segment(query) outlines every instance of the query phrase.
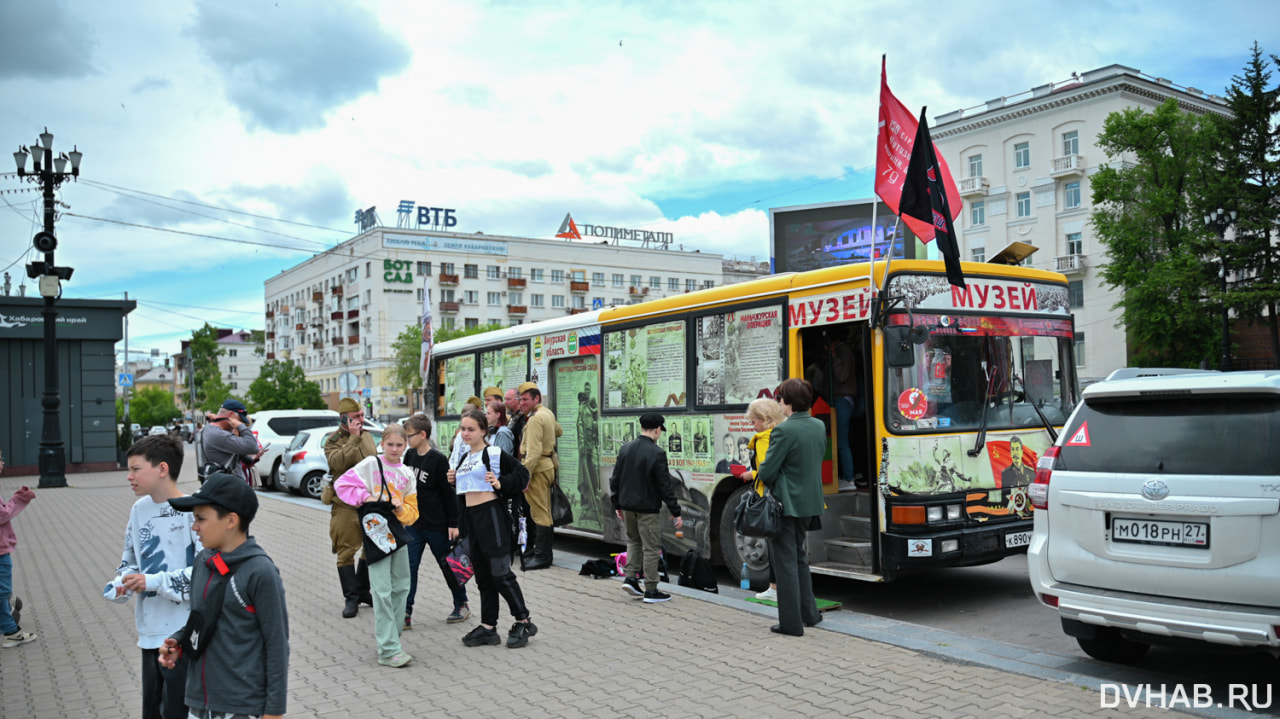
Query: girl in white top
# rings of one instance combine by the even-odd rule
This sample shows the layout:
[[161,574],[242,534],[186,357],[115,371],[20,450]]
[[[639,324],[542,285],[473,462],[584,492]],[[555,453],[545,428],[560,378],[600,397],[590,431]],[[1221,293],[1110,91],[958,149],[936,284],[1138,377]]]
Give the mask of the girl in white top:
[[[357,508],[368,501],[390,501],[400,522],[407,527],[418,520],[416,481],[411,468],[401,463],[407,444],[407,438],[403,426],[391,423],[384,430],[382,440],[383,456],[367,457],[334,481],[334,491],[344,503]],[[374,601],[375,621],[375,636],[378,646],[378,663],[385,666],[404,667],[413,657],[402,650],[400,639],[410,583],[408,553],[399,546],[391,555],[369,565],[370,586]]]

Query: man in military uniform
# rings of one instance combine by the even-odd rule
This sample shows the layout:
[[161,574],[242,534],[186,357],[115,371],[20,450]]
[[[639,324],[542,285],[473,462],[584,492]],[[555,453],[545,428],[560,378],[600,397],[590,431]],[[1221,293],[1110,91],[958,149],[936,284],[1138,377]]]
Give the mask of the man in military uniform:
[[550,508],[551,484],[555,481],[558,464],[556,453],[556,438],[559,433],[559,426],[553,412],[542,404],[542,394],[534,382],[526,382],[518,386],[521,413],[526,417],[520,448],[521,460],[530,474],[530,481],[525,495],[533,522],[529,527],[532,550],[524,568],[530,570],[545,568],[552,565],[553,525]]
[[329,465],[330,479],[323,498],[331,505],[330,533],[333,553],[337,555],[337,568],[345,601],[342,617],[349,618],[356,616],[360,602],[372,606],[367,565],[362,557],[357,568],[354,555],[362,549],[363,534],[357,509],[342,502],[332,490],[332,481],[365,458],[376,454],[376,446],[372,436],[363,430],[364,411],[354,399],[347,397],[339,402],[340,427],[327,438],[324,445],[324,452]]

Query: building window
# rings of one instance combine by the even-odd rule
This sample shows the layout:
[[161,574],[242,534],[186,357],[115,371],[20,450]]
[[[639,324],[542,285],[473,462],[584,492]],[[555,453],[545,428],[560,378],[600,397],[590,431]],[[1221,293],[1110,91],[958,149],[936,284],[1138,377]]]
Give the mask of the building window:
[[1082,249],[1082,233],[1069,233],[1066,237],[1066,247],[1068,255],[1079,255],[1083,254]]
[[491,306],[496,306],[501,304],[501,296],[500,292],[492,291],[487,293],[487,304]]
[[478,265],[472,264],[464,264],[464,277],[470,279],[477,279],[479,276],[478,269]]
[[[358,268],[352,268],[347,271],[347,280],[351,282],[355,282],[358,278]],[[429,268],[430,263],[427,263]]]
[[449,316],[443,318],[443,327],[450,330],[455,329],[456,325],[454,317]]
[[524,305],[522,292],[510,292],[508,296],[508,305]]
[[612,276],[612,287],[623,287],[624,275],[620,273],[614,273]]
[[508,324],[508,326],[513,327],[523,324],[523,319],[511,319]]
[[430,276],[432,273],[432,262],[417,262],[417,271],[420,276]]
[[441,266],[441,274],[455,275],[455,264],[451,262],[446,263],[442,261]]
[[1075,209],[1080,207],[1081,203],[1080,181],[1066,183],[1064,190],[1064,207],[1067,209]]
[[1079,148],[1078,131],[1064,132],[1062,138],[1062,155],[1074,155],[1079,154]]
[[539,268],[531,268],[530,275],[530,280],[533,282],[544,282],[544,271]]
[[238,374],[238,366],[232,365],[228,367],[228,374],[233,375]]
[[465,329],[471,329],[478,328],[479,324],[478,318],[464,318],[464,325]]
[[238,353],[239,352],[235,349],[229,349],[227,352],[227,356],[232,357],[236,357]]
[[564,270],[551,270],[551,282],[559,284],[564,282]]
[[[570,277],[571,281],[578,282],[585,282],[585,270],[572,270],[570,273]],[[601,283],[603,280],[601,277]]]
[[1069,281],[1068,286],[1069,306],[1072,308],[1078,308],[1083,307],[1084,302],[1083,295],[1083,280],[1076,280],[1074,281]]
[[233,381],[230,385],[230,389],[234,390],[238,389],[238,383],[234,382]]
[[983,177],[983,171],[982,154],[970,155],[968,159],[969,171],[969,177]]
[[472,290],[465,290],[465,303],[469,305],[478,305],[478,291]]
[[679,282],[678,278],[670,277],[668,280],[668,290],[673,291],[679,291]]
[[442,289],[440,299],[441,302],[446,302],[451,303],[455,302],[455,290],[451,289]]
[[371,262],[366,262],[366,278],[369,278],[371,275]]
[[544,295],[540,294],[532,294],[530,298],[530,306],[537,308],[541,308],[544,307]]
[[605,283],[605,277],[603,272],[594,272],[592,276],[592,284],[596,286],[603,286]]
[[564,296],[560,295],[552,295],[551,300],[551,306],[554,308],[565,308],[565,300]]
[[573,307],[575,309],[585,309],[585,298],[581,295],[575,295],[572,297]]
[[985,261],[985,247],[977,247],[971,249],[971,261],[980,263]]
[[513,266],[508,268],[507,273],[508,278],[520,279],[523,278],[522,272],[522,268]]
[[985,225],[985,201],[972,201],[970,205],[971,211],[971,226],[980,226]]
[[486,267],[486,277],[489,279],[500,279],[501,274],[498,266],[491,265]]
[[422,302],[424,298],[424,289],[419,287],[416,291],[416,299],[418,302]]
[[1082,332],[1074,334],[1075,361],[1077,367],[1083,367],[1085,364],[1085,333]]
[[1031,217],[1031,200],[1030,191],[1016,194],[1017,212],[1017,217],[1022,218]]
[[643,286],[643,277],[640,275],[630,275],[630,286],[634,287],[638,289]]
[[697,281],[694,279],[688,279],[688,277],[685,281],[685,291],[694,291],[697,287]]
[[650,288],[660,290],[662,285],[661,276],[650,276]]
[[1015,169],[1022,169],[1030,167],[1030,157],[1029,142],[1022,142],[1014,145],[1014,151]]

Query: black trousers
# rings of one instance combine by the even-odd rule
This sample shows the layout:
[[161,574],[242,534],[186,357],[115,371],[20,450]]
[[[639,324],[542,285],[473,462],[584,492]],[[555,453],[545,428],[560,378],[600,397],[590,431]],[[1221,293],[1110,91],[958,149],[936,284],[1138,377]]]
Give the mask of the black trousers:
[[804,627],[817,624],[821,619],[813,592],[807,550],[807,533],[813,518],[807,517],[801,518],[782,516],[782,531],[779,537],[770,541],[770,558],[777,584],[777,601],[779,625],[783,631],[791,633],[802,633]]
[[515,620],[527,619],[529,615],[520,587],[511,569],[512,553],[510,516],[505,509],[505,503],[498,499],[482,504],[466,508],[470,556],[475,572],[476,585],[481,595],[481,623],[490,626],[495,626],[498,618],[498,599],[500,594],[506,601],[510,612]]
[[185,657],[180,657],[176,666],[172,669],[162,667],[158,661],[158,649],[142,649],[142,670],[141,674],[142,686],[142,719],[187,719],[188,709],[185,703],[186,680],[188,661]]

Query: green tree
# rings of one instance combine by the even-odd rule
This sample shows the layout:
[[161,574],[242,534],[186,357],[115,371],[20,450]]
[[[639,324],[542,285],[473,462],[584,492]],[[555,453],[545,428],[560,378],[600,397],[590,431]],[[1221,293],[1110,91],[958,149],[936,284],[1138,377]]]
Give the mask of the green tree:
[[498,323],[492,323],[469,328],[452,328],[454,329],[442,328],[438,329],[433,333],[434,342],[439,343],[454,339],[486,333],[504,328],[504,326]]
[[[422,381],[420,372],[421,352],[421,326],[417,324],[410,324],[401,331],[393,343],[391,382],[408,393],[412,393],[422,388]],[[475,335],[503,328],[501,324],[493,323],[470,328],[438,329],[433,334],[434,343]]]
[[205,323],[203,327],[193,332],[190,344],[196,400],[196,406],[205,411],[215,411],[230,395],[230,388],[222,381],[217,357],[225,354],[225,350],[218,345],[218,328]]
[[1201,259],[1210,251],[1202,215],[1193,204],[1192,189],[1203,190],[1212,167],[1208,159],[1214,133],[1210,120],[1181,111],[1173,98],[1149,112],[1133,108],[1110,114],[1097,143],[1114,161],[1091,177],[1095,210],[1091,218],[1098,238],[1108,249],[1110,261],[1100,272],[1105,282],[1121,290],[1121,323],[1128,328],[1131,363],[1140,366],[1196,366],[1205,358],[1214,356],[1217,325],[1214,312],[1206,312],[1206,302],[1216,291],[1217,267]]
[[269,360],[262,365],[258,378],[254,380],[249,389],[249,395],[255,411],[281,409],[321,409],[326,406],[317,382],[307,380],[301,367],[290,359],[281,361]]
[[131,397],[130,404],[130,415],[132,423],[136,423],[145,428],[157,425],[165,425],[181,417],[181,412],[176,406],[171,392],[158,387],[144,387],[134,392]]
[[[1241,75],[1234,76],[1225,93],[1232,116],[1213,118],[1217,132],[1214,160],[1221,171],[1211,176],[1205,199],[1205,212],[1220,208],[1239,211],[1233,235],[1215,248],[1215,254],[1226,259],[1232,281],[1224,300],[1242,320],[1263,322],[1269,326],[1272,356],[1280,361],[1280,317],[1280,247],[1272,240],[1280,222],[1280,130],[1275,122],[1280,113],[1280,89],[1271,83],[1271,71],[1256,41]],[[1280,59],[1273,55],[1270,61],[1280,67]]]

